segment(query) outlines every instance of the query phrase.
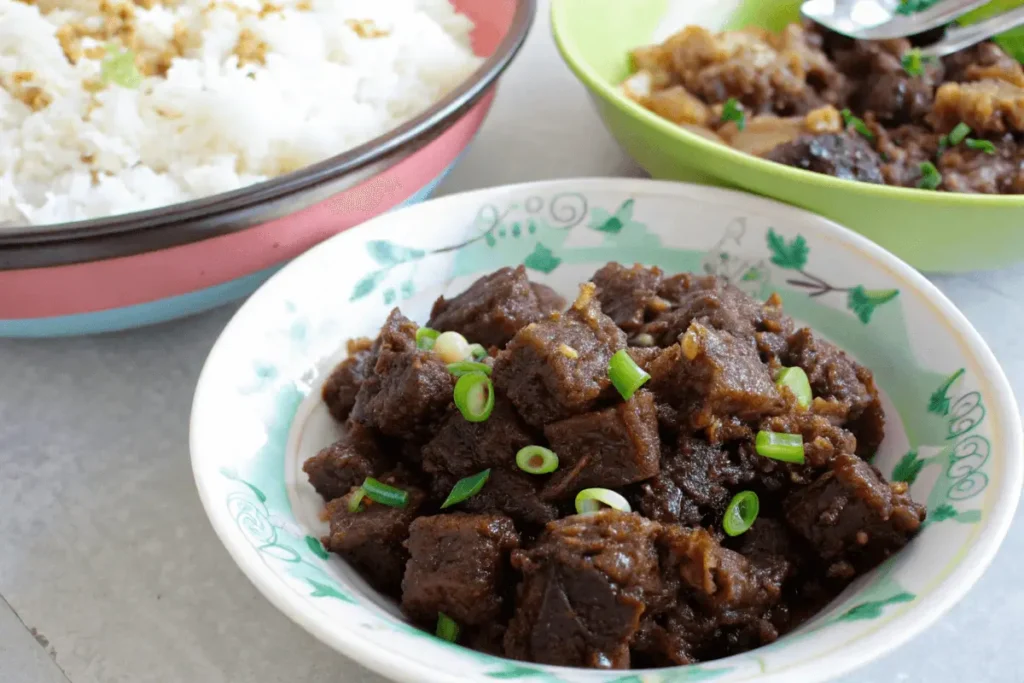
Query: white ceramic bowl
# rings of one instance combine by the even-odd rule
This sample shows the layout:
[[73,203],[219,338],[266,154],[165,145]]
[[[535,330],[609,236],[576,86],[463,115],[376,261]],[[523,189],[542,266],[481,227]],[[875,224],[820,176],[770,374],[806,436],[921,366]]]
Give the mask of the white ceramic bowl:
[[[217,341],[199,380],[192,413],[191,453],[198,490],[213,526],[235,561],[271,602],[321,640],[379,673],[407,683],[501,680],[555,682],[678,683],[685,681],[804,683],[825,680],[874,659],[921,631],[966,593],[992,559],[1010,524],[1022,485],[1022,437],[1018,410],[1006,379],[984,342],[954,306],[916,271],[872,243],[820,217],[771,201],[731,191],[657,181],[588,179],[547,182],[491,189],[443,198],[378,217],[315,248],[278,273],[243,306]],[[921,534],[900,554],[855,582],[822,613],[774,644],[738,656],[694,666],[636,672],[591,671],[540,666],[491,657],[443,642],[402,622],[396,607],[375,593],[336,556],[328,556],[317,540],[326,530],[318,515],[323,506],[301,471],[301,462],[337,436],[337,427],[319,400],[319,386],[346,337],[374,334],[393,305],[423,323],[436,296],[458,292],[478,276],[504,265],[525,263],[533,277],[568,296],[601,265],[611,260],[657,265],[669,272],[692,270],[723,274],[757,297],[779,291],[788,312],[841,345],[873,371],[884,395],[889,430],[875,463],[886,475],[911,482],[914,499],[927,504],[930,516]]]

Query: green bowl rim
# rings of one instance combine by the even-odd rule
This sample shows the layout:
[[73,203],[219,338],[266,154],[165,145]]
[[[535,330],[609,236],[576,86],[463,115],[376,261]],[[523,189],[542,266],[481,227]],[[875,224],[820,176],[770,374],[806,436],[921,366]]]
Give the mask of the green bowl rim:
[[954,207],[960,209],[995,207],[1005,208],[1018,207],[1024,208],[1024,195],[991,195],[971,193],[940,192],[842,179],[765,160],[704,138],[681,127],[657,115],[622,95],[617,89],[609,85],[585,60],[578,56],[574,40],[563,29],[565,15],[570,5],[579,0],[551,0],[551,25],[553,37],[563,59],[576,76],[590,89],[624,113],[665,135],[705,153],[718,155],[753,172],[778,174],[793,182],[806,184],[809,190],[824,189],[856,192],[870,197],[935,203],[947,208]]

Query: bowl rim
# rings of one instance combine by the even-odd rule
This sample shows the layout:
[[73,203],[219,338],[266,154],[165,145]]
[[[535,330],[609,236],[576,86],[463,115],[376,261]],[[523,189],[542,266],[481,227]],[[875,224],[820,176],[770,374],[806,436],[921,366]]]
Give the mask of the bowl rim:
[[[319,258],[319,253],[333,248],[333,243],[372,234],[378,224],[414,217],[422,205],[484,199],[494,193],[544,191],[572,188],[577,191],[630,191],[646,194],[674,194],[682,188],[759,205],[817,221],[824,233],[833,233],[857,248],[866,258],[885,266],[932,304],[939,316],[957,328],[991,385],[995,405],[1000,406],[1000,432],[1008,443],[1004,474],[998,490],[1000,505],[994,506],[990,520],[971,548],[933,590],[884,625],[856,640],[856,646],[846,643],[827,654],[774,673],[754,675],[744,680],[762,683],[811,683],[832,679],[886,654],[920,633],[961,600],[989,566],[1011,526],[1024,482],[1024,434],[1017,402],[1003,370],[983,338],[952,302],[931,282],[905,262],[872,241],[820,215],[772,199],[737,190],[708,187],[692,183],[624,178],[582,178],[510,184],[445,196],[379,216],[313,247],[272,277],[232,316],[210,351],[198,378],[190,418],[190,457],[199,497],[216,534],[241,570],[271,603],[318,639],[370,669],[393,680],[414,683],[452,683],[468,679],[407,661],[399,654],[363,639],[356,631],[326,626],[307,603],[301,601],[250,557],[251,549],[236,533],[229,519],[220,512],[220,504],[210,497],[217,486],[207,483],[216,473],[200,461],[205,447],[199,443],[195,426],[199,418],[204,390],[221,356],[226,354],[227,337],[255,305],[254,300],[292,272]],[[534,665],[542,669],[580,673],[580,669]],[[623,675],[653,670],[618,671]]]
[[[515,11],[507,32],[493,52],[454,89],[421,113],[377,137],[329,158],[284,175],[233,190],[156,208],[91,219],[39,225],[22,225],[0,229],[0,248],[29,246],[42,243],[49,244],[146,231],[168,225],[239,212],[320,186],[381,161],[405,146],[423,141],[441,125],[455,118],[478,101],[510,64],[523,45],[532,27],[537,9],[537,0],[515,0]],[[248,224],[217,232],[223,234],[246,229]]]
[[943,192],[843,179],[789,166],[757,157],[703,137],[665,119],[626,97],[604,79],[582,55],[572,34],[565,29],[567,16],[576,0],[551,0],[550,14],[552,35],[564,62],[586,87],[622,112],[640,123],[701,153],[716,155],[753,173],[777,175],[792,183],[804,184],[808,190],[822,189],[859,193],[868,198],[932,203],[962,209],[997,207],[1003,208],[1024,207],[1024,195],[1004,194],[996,195],[956,192]]

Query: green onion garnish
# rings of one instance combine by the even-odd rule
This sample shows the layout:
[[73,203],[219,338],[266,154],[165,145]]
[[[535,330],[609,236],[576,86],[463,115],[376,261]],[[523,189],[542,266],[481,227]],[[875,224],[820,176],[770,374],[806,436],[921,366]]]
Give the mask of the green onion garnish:
[[799,367],[785,367],[779,373],[776,379],[776,384],[778,388],[786,387],[793,393],[801,407],[807,408],[810,404],[813,398],[811,389],[808,378],[804,370]]
[[624,512],[631,512],[631,508],[627,500],[617,492],[604,488],[588,488],[580,491],[575,498],[575,508],[578,514],[586,514],[599,511],[604,506]]
[[469,347],[471,357],[475,360],[480,360],[487,357],[489,355],[486,349],[482,345],[477,343],[472,343]]
[[457,482],[441,507],[443,509],[461,502],[477,494],[488,480],[491,471],[489,468],[479,473],[462,479]]
[[107,55],[102,61],[100,67],[101,77],[104,82],[113,83],[122,87],[131,89],[138,88],[144,80],[135,63],[135,54],[130,50],[122,50],[116,45],[111,44],[106,47]]
[[518,467],[525,472],[532,474],[547,474],[553,472],[558,468],[559,462],[557,455],[549,449],[535,445],[529,445],[519,450],[516,455],[516,462]]
[[805,458],[802,434],[789,434],[762,430],[757,433],[755,440],[755,448],[757,453],[764,457],[789,463],[804,464]]
[[954,128],[945,138],[949,147],[953,147],[961,143],[971,132],[971,127],[961,121]]
[[935,61],[935,57],[922,55],[920,48],[913,48],[903,55],[901,62],[904,69],[909,76],[921,76],[924,72],[924,66]]
[[461,361],[459,362],[451,363],[447,366],[450,373],[456,377],[461,377],[469,373],[476,372],[480,372],[488,376],[493,372],[491,367],[483,363],[468,361]]
[[436,630],[437,637],[449,642],[455,642],[459,636],[460,628],[456,622],[443,613],[439,612]]
[[724,103],[721,118],[721,123],[726,123],[732,121],[736,123],[738,130],[742,131],[745,129],[746,121],[743,105],[739,103],[736,98],[730,98]]
[[405,508],[408,502],[408,492],[385,484],[371,477],[367,477],[364,481],[361,488],[372,501],[391,507],[400,508]]
[[458,378],[454,390],[454,402],[465,419],[471,422],[482,422],[488,419],[494,407],[494,397],[493,384],[486,374],[479,372],[471,372]]
[[738,536],[749,530],[754,523],[759,513],[759,499],[756,493],[748,490],[735,495],[726,508],[722,523],[725,533],[731,536]]
[[997,150],[995,145],[991,142],[987,140],[968,138],[965,142],[965,146],[973,150],[978,150],[988,154],[995,154]]
[[440,333],[441,332],[428,327],[421,327],[417,329],[415,337],[416,345],[418,349],[429,351],[433,348]]
[[362,488],[359,488],[353,493],[348,502],[347,507],[349,513],[356,513],[362,510],[364,508],[361,504],[367,492]]
[[933,163],[926,161],[920,164],[921,177],[918,182],[918,188],[930,190],[935,190],[942,184],[942,176]]
[[841,112],[842,117],[847,127],[852,128],[864,137],[870,140],[873,140],[875,136],[862,119],[853,115],[849,109],[843,109]]
[[608,375],[611,381],[620,394],[625,400],[629,400],[638,389],[650,379],[650,375],[639,367],[626,351],[623,349],[616,352],[610,359],[608,370]]

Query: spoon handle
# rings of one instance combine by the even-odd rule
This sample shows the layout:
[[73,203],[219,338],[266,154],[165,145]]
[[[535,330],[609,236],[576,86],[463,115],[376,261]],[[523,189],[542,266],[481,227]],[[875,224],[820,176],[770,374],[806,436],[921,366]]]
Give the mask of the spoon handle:
[[1000,33],[1010,30],[1024,24],[1024,6],[1020,6],[1008,11],[971,25],[952,28],[947,31],[945,37],[940,41],[921,49],[923,55],[939,58],[953,53],[978,43]]

